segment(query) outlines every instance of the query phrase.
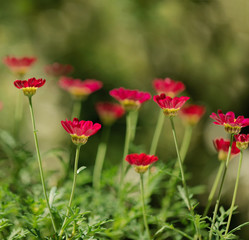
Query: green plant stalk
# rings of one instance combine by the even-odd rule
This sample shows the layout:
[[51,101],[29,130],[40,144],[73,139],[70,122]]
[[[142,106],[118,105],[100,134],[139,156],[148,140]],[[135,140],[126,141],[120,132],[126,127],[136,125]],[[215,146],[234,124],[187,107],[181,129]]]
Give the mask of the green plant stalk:
[[[170,205],[173,195],[175,191],[178,177],[180,174],[179,164],[177,161],[174,166],[172,174],[169,181],[169,188],[168,193],[165,198],[163,202],[163,205],[162,214],[165,214]],[[187,125],[185,129],[184,137],[183,140],[180,151],[180,154],[182,162],[184,162],[186,155],[187,151],[188,151],[192,135],[192,127],[193,126]],[[164,221],[166,221],[167,216],[163,216]]]
[[208,202],[204,211],[203,215],[204,217],[206,216],[208,212],[210,207],[213,200],[213,198],[217,189],[219,181],[220,181],[221,175],[224,170],[225,165],[225,161],[222,161],[220,164],[219,170],[218,171],[214,182],[208,198]]
[[42,164],[39,148],[38,140],[37,136],[37,132],[35,122],[33,109],[32,102],[32,97],[28,97],[29,101],[29,105],[31,116],[32,124],[33,128],[34,138],[37,155],[38,162],[40,174],[42,186],[43,187],[43,191],[45,198],[46,202],[50,215],[53,227],[55,232],[57,232],[56,226],[55,223],[51,209],[48,198],[46,190],[44,176]]
[[101,175],[105,158],[106,155],[107,145],[110,133],[111,126],[105,126],[102,133],[101,140],[101,141],[98,147],[95,164],[94,166],[93,177],[93,187],[97,190],[99,190],[100,189]]
[[212,238],[213,230],[219,206],[219,205],[221,198],[221,194],[224,182],[224,180],[225,178],[228,165],[231,154],[232,145],[233,139],[234,134],[231,134],[230,143],[230,144],[227,157],[225,167],[223,173],[221,182],[218,194],[218,196],[215,207],[213,216],[212,221],[212,222],[209,234],[209,240],[213,239]]
[[130,141],[133,142],[135,138],[136,133],[136,129],[138,117],[138,110],[133,110],[135,111],[131,111],[131,132]]
[[[188,205],[188,208],[194,220],[194,213],[194,212],[193,208],[191,204],[188,190],[185,178],[182,162],[177,141],[175,129],[173,118],[174,117],[170,117],[170,119],[172,130],[175,146],[177,154],[179,166],[180,167],[181,175],[182,182],[186,196]],[[200,240],[201,238],[200,231],[196,225],[194,221],[194,224],[197,235]]]
[[[154,133],[151,144],[149,155],[155,155],[156,153],[157,148],[159,140],[162,130],[165,118],[164,112],[160,109],[156,125]],[[147,186],[149,183],[151,175],[150,168],[149,166],[148,174],[146,174],[146,178]]]
[[75,157],[74,171],[74,175],[72,187],[70,198],[67,209],[66,216],[62,225],[59,235],[59,237],[63,237],[62,236],[64,232],[64,227],[66,223],[67,219],[69,216],[70,211],[73,199],[76,183],[77,175],[78,163],[80,151],[81,145],[79,145],[81,144],[77,145]]
[[82,105],[82,101],[77,99],[75,99],[73,103],[73,109],[72,111],[71,120],[73,120],[73,118],[80,118],[80,116]]
[[121,176],[120,185],[122,189],[123,181],[125,176],[126,164],[125,157],[128,155],[130,142],[131,141],[132,123],[132,111],[129,111],[126,116],[126,131],[125,142],[123,155],[121,167]]
[[185,161],[186,155],[188,151],[190,144],[192,136],[193,128],[191,125],[188,125],[185,127],[185,131],[182,144],[181,146],[180,153],[182,161],[183,162]]
[[150,233],[147,220],[145,208],[144,192],[144,189],[143,174],[144,173],[140,173],[140,188],[141,194],[142,204],[143,218],[144,222],[144,226],[146,230],[148,237],[148,239],[151,239]]
[[159,140],[161,132],[162,132],[162,130],[164,122],[165,116],[163,112],[163,110],[162,112],[160,108],[160,110],[156,126],[152,140],[152,141],[149,154],[151,155],[155,155]]
[[229,227],[230,225],[233,212],[233,209],[235,204],[236,198],[238,187],[240,175],[241,168],[243,156],[243,150],[241,150],[240,156],[238,169],[236,181],[233,195],[231,206],[230,208],[230,212],[226,228],[225,235],[228,233]]

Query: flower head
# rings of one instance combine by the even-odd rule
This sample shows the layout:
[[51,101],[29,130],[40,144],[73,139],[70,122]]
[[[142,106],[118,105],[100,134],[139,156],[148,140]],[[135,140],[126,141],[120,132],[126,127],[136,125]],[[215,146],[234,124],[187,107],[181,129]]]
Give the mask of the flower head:
[[3,63],[9,67],[11,71],[12,71],[19,76],[22,76],[26,74],[26,73],[29,69],[34,63],[36,60],[36,58],[32,57],[25,57],[21,58],[11,57],[8,56],[3,59]]
[[120,104],[108,102],[100,102],[96,104],[96,109],[102,122],[107,125],[111,125],[112,124],[119,118],[123,116],[125,112],[123,108]]
[[67,77],[61,77],[59,81],[59,83],[60,87],[64,89],[70,93],[73,97],[77,99],[82,100],[88,96],[90,94],[98,90],[102,87],[103,84],[100,81],[92,79],[88,79],[83,81],[80,79],[75,79]]
[[[228,153],[230,144],[230,142],[229,140],[225,140],[222,138],[218,139],[215,139],[213,142],[215,147],[218,152],[218,159],[222,161],[223,160],[225,161],[227,158]],[[236,147],[236,143],[234,141],[232,144],[231,154],[231,158],[232,157],[238,154],[241,151]]]
[[249,134],[239,134],[234,136],[235,138],[237,148],[241,149],[239,150],[244,150],[248,148],[249,140]]
[[67,75],[73,72],[74,69],[73,66],[72,66],[68,64],[61,64],[56,62],[50,65],[45,66],[45,68],[44,69],[47,74],[50,75],[57,77]]
[[136,90],[125,89],[121,87],[121,88],[111,90],[109,93],[113,97],[121,103],[122,106],[123,104],[124,109],[128,111],[131,110],[136,110],[140,108],[141,104],[150,99],[151,97],[150,93]]
[[97,123],[93,124],[93,122],[91,121],[86,121],[82,120],[80,121],[76,118],[74,118],[73,121],[70,121],[66,119],[66,121],[61,121],[61,123],[64,129],[71,135],[72,141],[75,145],[82,145],[86,143],[89,137],[93,135],[99,131],[101,127],[101,124]]
[[159,106],[159,107],[163,109],[163,111],[166,116],[173,117],[177,115],[177,113],[180,109],[185,103],[189,98],[189,97],[184,96],[180,97],[176,97],[172,98],[168,96],[166,96],[163,92],[162,94],[154,96],[153,99]]
[[196,105],[190,105],[190,104],[181,108],[180,112],[179,110],[179,115],[183,120],[185,122],[189,125],[196,125],[204,114],[205,112],[206,111],[204,106]]
[[46,80],[45,79],[41,79],[31,78],[27,80],[18,80],[14,81],[14,85],[19,89],[22,89],[25,96],[31,97],[32,96],[36,93],[36,89],[41,87],[45,84]]
[[175,81],[169,78],[165,78],[167,79],[155,79],[153,82],[153,86],[157,93],[159,94],[163,93],[173,98],[174,97],[178,95],[180,93],[185,90],[185,86],[182,82],[178,81]]
[[158,157],[157,157],[153,155],[148,155],[144,153],[139,154],[133,153],[135,154],[131,154],[127,155],[125,159],[129,164],[134,165],[134,167],[135,171],[139,173],[143,173],[147,171],[148,167],[153,163],[157,161],[158,161]]
[[231,134],[239,134],[241,130],[242,126],[243,127],[249,126],[249,118],[244,118],[244,116],[239,116],[236,118],[235,119],[235,114],[232,112],[228,112],[225,114],[223,114],[221,110],[218,110],[218,114],[214,113],[211,114],[210,117],[211,118],[215,120],[214,124],[218,125],[222,125],[224,126],[226,131]]

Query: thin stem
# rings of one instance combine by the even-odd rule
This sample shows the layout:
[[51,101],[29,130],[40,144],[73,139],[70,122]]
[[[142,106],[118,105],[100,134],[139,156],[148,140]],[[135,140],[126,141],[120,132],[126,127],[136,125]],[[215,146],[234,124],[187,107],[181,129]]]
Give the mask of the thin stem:
[[74,100],[72,113],[71,118],[72,121],[73,119],[74,118],[80,118],[80,116],[82,105],[82,101],[80,100]]
[[192,136],[192,131],[193,127],[189,125],[187,125],[185,129],[185,131],[182,144],[181,146],[180,153],[182,161],[183,163],[186,157],[187,152],[189,148]]
[[140,189],[141,193],[142,205],[143,216],[144,224],[148,237],[148,239],[151,239],[150,233],[147,221],[146,213],[145,208],[144,192],[143,174],[141,172],[140,174]]
[[157,146],[159,141],[160,135],[162,131],[164,121],[165,117],[164,112],[160,110],[158,117],[158,118],[156,126],[152,140],[152,141],[149,154],[152,155],[154,155],[156,152]]
[[213,230],[217,214],[219,206],[219,205],[221,198],[221,194],[224,182],[224,180],[225,178],[228,165],[231,154],[232,144],[233,140],[233,136],[235,135],[231,134],[230,143],[230,144],[227,157],[226,162],[226,163],[223,173],[221,182],[218,194],[218,196],[215,207],[213,217],[211,226],[209,234],[209,240],[213,239],[212,238]]
[[33,109],[32,102],[32,97],[29,97],[29,105],[31,116],[32,124],[33,128],[34,138],[37,155],[38,162],[40,174],[42,186],[43,187],[43,191],[45,198],[46,202],[50,215],[53,227],[55,232],[57,232],[57,231],[55,223],[51,209],[48,198],[46,190],[44,176],[42,164],[39,148],[38,142],[37,133],[35,122]]
[[122,186],[125,174],[126,165],[125,158],[129,151],[129,147],[131,139],[131,134],[132,126],[131,119],[132,115],[132,111],[131,111],[127,113],[126,118],[126,131],[125,142],[123,155],[121,169],[121,178],[120,185]]
[[243,150],[241,150],[240,156],[238,169],[236,181],[234,190],[233,197],[230,209],[230,212],[226,228],[225,235],[228,233],[229,228],[233,212],[233,209],[235,204],[238,187],[240,174],[240,172],[242,163],[243,155]]
[[[159,140],[162,130],[165,118],[164,112],[160,110],[158,116],[158,117],[154,133],[152,140],[149,154],[151,155],[155,155],[156,153],[157,148]],[[148,174],[146,174],[146,179],[147,185],[148,185],[150,180],[151,174],[150,168],[149,166]]]
[[74,171],[74,175],[72,188],[70,198],[67,209],[66,216],[65,218],[59,234],[59,237],[61,237],[64,231],[64,227],[66,223],[67,219],[69,216],[70,211],[73,199],[76,183],[77,176],[78,162],[79,158],[80,150],[81,145],[77,145],[75,157]]
[[107,148],[107,143],[109,138],[110,130],[111,126],[105,126],[102,133],[101,140],[100,144],[99,144],[97,153],[96,158],[93,174],[93,186],[95,189],[99,189],[100,187],[101,175],[104,162]]
[[220,164],[219,170],[218,171],[214,182],[208,198],[208,202],[204,211],[203,217],[204,216],[206,216],[208,212],[210,207],[213,200],[213,198],[217,189],[219,181],[220,181],[221,175],[224,170],[225,165],[225,161],[222,161]]
[[186,183],[185,176],[182,163],[181,157],[178,146],[176,135],[174,124],[173,118],[171,117],[170,116],[170,121],[171,123],[173,136],[176,150],[178,159],[178,163],[180,168],[182,181],[183,186],[186,194],[188,206],[189,210],[192,212],[193,210],[190,202],[188,190]]
[[[171,177],[169,181],[169,188],[168,193],[165,198],[163,202],[163,208],[162,212],[164,221],[166,221],[167,216],[165,216],[165,214],[170,205],[175,190],[179,175],[180,175],[179,163],[177,162],[175,162]],[[183,140],[180,151],[180,154],[182,162],[184,162],[190,143],[192,135],[192,126],[188,126],[190,125],[186,126]]]
[[133,142],[135,138],[136,133],[136,129],[138,117],[138,110],[134,110],[136,111],[131,111],[131,132],[130,141]]
[[194,211],[191,204],[188,190],[185,178],[182,162],[177,141],[175,129],[173,118],[174,117],[170,117],[170,119],[172,130],[175,146],[178,158],[178,161],[181,173],[182,182],[184,189],[187,201],[188,207],[189,210],[193,218],[194,222],[195,229],[197,234],[198,238],[201,239],[201,236],[198,228],[195,223],[194,215]]

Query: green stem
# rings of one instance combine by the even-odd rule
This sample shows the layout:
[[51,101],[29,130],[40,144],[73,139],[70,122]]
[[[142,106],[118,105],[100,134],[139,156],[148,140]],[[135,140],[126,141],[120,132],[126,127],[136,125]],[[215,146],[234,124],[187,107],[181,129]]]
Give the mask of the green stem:
[[125,142],[123,155],[121,169],[121,177],[120,186],[122,187],[125,174],[126,164],[125,158],[127,155],[129,151],[129,147],[131,139],[132,123],[131,119],[132,117],[132,111],[129,111],[126,116],[126,131]]
[[199,230],[195,223],[194,212],[194,211],[191,204],[188,190],[185,178],[182,162],[177,141],[175,129],[173,118],[174,117],[170,117],[170,119],[172,130],[175,146],[178,158],[178,161],[181,173],[182,182],[184,189],[187,201],[188,207],[189,210],[193,218],[194,223],[196,232],[198,236],[199,239],[201,239],[200,231]]
[[140,174],[140,189],[141,193],[142,205],[143,216],[144,224],[148,237],[148,239],[151,239],[150,233],[147,221],[146,213],[145,208],[144,192],[143,174],[141,172]]
[[209,234],[209,240],[213,239],[212,238],[213,230],[217,214],[219,206],[219,205],[221,198],[221,194],[224,182],[224,180],[225,178],[228,165],[231,154],[232,145],[233,139],[234,134],[231,134],[230,143],[230,144],[227,157],[225,167],[223,173],[221,182],[218,194],[218,198],[217,199],[214,211],[212,222]]
[[93,174],[93,186],[94,188],[99,190],[100,187],[101,175],[104,162],[106,153],[108,139],[109,139],[110,130],[111,126],[105,126],[102,133],[101,140],[100,144],[99,144],[97,153],[96,158]]
[[149,154],[152,155],[154,155],[156,152],[157,146],[159,141],[160,135],[162,131],[164,121],[165,117],[164,113],[162,112],[164,111],[160,111],[158,117],[158,118],[156,126],[152,140],[152,141]]
[[[170,205],[171,201],[175,191],[178,178],[180,174],[179,164],[180,163],[176,162],[173,169],[172,174],[169,181],[169,188],[168,193],[163,201],[163,207],[162,212],[164,221],[166,221],[167,216],[165,216],[165,214]],[[192,135],[192,126],[188,126],[190,125],[186,126],[183,140],[180,151],[180,154],[182,162],[184,162],[190,143]]]
[[80,150],[81,145],[77,145],[75,157],[74,170],[74,175],[72,188],[70,198],[67,209],[66,216],[65,218],[59,234],[59,237],[61,237],[64,231],[64,229],[67,219],[69,216],[70,211],[73,199],[76,183],[77,176],[78,162],[79,158]]
[[73,119],[74,118],[80,118],[80,116],[82,105],[82,101],[80,100],[76,100],[78,99],[74,100],[72,113],[71,118],[72,121]]
[[192,131],[193,127],[189,125],[187,125],[185,129],[185,131],[182,144],[181,146],[180,153],[182,161],[183,163],[186,157],[187,151],[188,151],[191,140],[192,135]]
[[234,204],[235,206],[236,197],[238,188],[240,173],[242,163],[243,155],[243,150],[241,150],[239,163],[237,175],[235,186],[234,190],[233,197],[230,209],[230,212],[226,228],[225,235],[228,233],[229,228],[233,212]]
[[203,217],[204,216],[206,216],[208,212],[210,207],[213,200],[213,198],[217,189],[219,181],[220,181],[221,175],[224,170],[225,165],[225,161],[222,161],[220,164],[220,166],[217,174],[213,185],[208,198],[208,202],[204,211]]
[[32,102],[32,97],[28,97],[29,101],[29,105],[31,116],[32,124],[33,128],[34,138],[37,155],[38,162],[40,174],[43,190],[43,191],[45,198],[46,202],[50,215],[53,227],[55,232],[57,232],[57,231],[55,223],[52,212],[50,206],[46,190],[44,176],[42,164],[39,148],[38,142],[37,133],[35,122],[33,109]]
[[170,117],[170,119],[172,130],[175,146],[177,154],[179,167],[180,167],[182,182],[186,195],[187,198],[188,208],[191,212],[193,211],[190,201],[188,190],[186,183],[185,176],[182,163],[181,157],[178,146],[176,135],[175,129],[174,122],[172,117]]
[[131,132],[130,141],[133,142],[135,138],[136,133],[136,129],[138,117],[138,110],[134,110],[136,111],[131,111]]

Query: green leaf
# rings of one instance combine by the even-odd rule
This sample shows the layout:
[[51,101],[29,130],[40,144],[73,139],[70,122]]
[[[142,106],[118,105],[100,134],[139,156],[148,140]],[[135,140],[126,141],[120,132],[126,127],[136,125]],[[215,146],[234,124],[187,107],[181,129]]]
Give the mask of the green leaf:
[[229,234],[234,233],[234,232],[239,230],[243,227],[247,225],[249,225],[249,222],[246,222],[242,224],[233,229],[229,232]]
[[8,219],[2,218],[4,219],[0,219],[0,233],[3,229],[4,231],[4,228],[12,225],[9,221]]
[[188,205],[188,201],[184,188],[180,186],[177,186],[179,193],[184,202],[188,209],[191,207]]
[[83,166],[81,167],[77,170],[77,174],[78,174],[85,169],[87,168],[84,166]]
[[52,207],[53,201],[56,194],[57,187],[56,189],[56,187],[52,187],[50,191],[49,198],[49,203],[50,207]]
[[171,223],[171,225],[167,224],[165,225],[158,230],[155,234],[153,238],[153,239],[157,239],[155,237],[161,233],[166,229],[168,229],[173,230],[173,231],[178,233],[182,235],[183,236],[188,239],[193,240],[193,238],[180,230],[175,228],[174,227]]

